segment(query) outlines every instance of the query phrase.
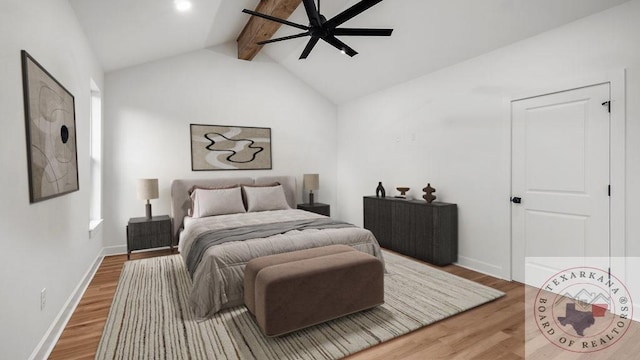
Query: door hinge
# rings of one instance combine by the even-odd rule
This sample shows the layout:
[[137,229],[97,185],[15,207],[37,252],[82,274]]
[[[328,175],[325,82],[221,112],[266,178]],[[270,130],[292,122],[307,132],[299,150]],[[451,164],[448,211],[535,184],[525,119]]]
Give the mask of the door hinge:
[[602,106],[607,106],[608,112],[611,113],[611,101],[606,101],[602,103]]
[[611,196],[611,185],[608,185],[608,196]]

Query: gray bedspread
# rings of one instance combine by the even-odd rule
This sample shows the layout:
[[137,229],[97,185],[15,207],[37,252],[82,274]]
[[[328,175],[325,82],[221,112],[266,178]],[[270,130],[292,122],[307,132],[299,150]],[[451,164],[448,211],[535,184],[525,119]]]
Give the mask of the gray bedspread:
[[[295,230],[266,237],[253,238],[242,241],[231,241],[212,246],[204,250],[201,260],[192,275],[192,285],[188,300],[197,319],[208,319],[219,310],[243,304],[243,276],[246,263],[256,257],[316,247],[338,244],[348,245],[359,251],[373,255],[383,261],[379,245],[370,231],[357,227]],[[292,209],[284,210],[214,216],[200,219],[185,218],[185,228],[180,237],[179,250],[186,264],[192,247],[200,234],[215,230],[219,230],[292,221],[316,219],[327,219],[327,217],[309,212]]]
[[200,263],[205,252],[209,247],[233,241],[244,241],[249,239],[264,238],[296,230],[300,231],[308,229],[334,229],[352,227],[356,227],[352,224],[334,220],[330,218],[320,218],[316,219],[309,219],[245,226],[214,230],[207,231],[200,234],[194,241],[190,249],[186,262],[187,268],[192,278],[197,267]]

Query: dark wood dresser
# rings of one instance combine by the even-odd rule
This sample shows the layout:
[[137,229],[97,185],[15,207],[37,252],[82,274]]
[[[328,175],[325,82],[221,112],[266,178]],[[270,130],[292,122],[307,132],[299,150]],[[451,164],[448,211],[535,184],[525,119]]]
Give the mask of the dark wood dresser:
[[382,247],[440,266],[457,261],[458,245],[457,205],[439,202],[428,203],[418,200],[409,200],[394,198],[378,198],[374,196],[369,196],[363,198],[364,208],[364,227],[373,233]]

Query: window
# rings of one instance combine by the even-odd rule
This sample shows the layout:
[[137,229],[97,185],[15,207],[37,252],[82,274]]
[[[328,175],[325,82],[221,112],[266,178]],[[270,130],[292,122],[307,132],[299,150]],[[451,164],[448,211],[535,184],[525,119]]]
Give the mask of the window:
[[91,238],[102,222],[102,100],[100,90],[92,79],[91,84],[91,93],[90,146],[90,175],[91,187],[90,210],[90,220],[89,229]]

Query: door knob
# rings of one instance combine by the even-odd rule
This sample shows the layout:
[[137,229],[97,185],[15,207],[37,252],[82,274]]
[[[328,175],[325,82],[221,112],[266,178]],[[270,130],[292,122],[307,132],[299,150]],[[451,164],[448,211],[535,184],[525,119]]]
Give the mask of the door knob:
[[520,204],[522,199],[519,197],[512,197],[511,200],[511,202],[518,204]]

